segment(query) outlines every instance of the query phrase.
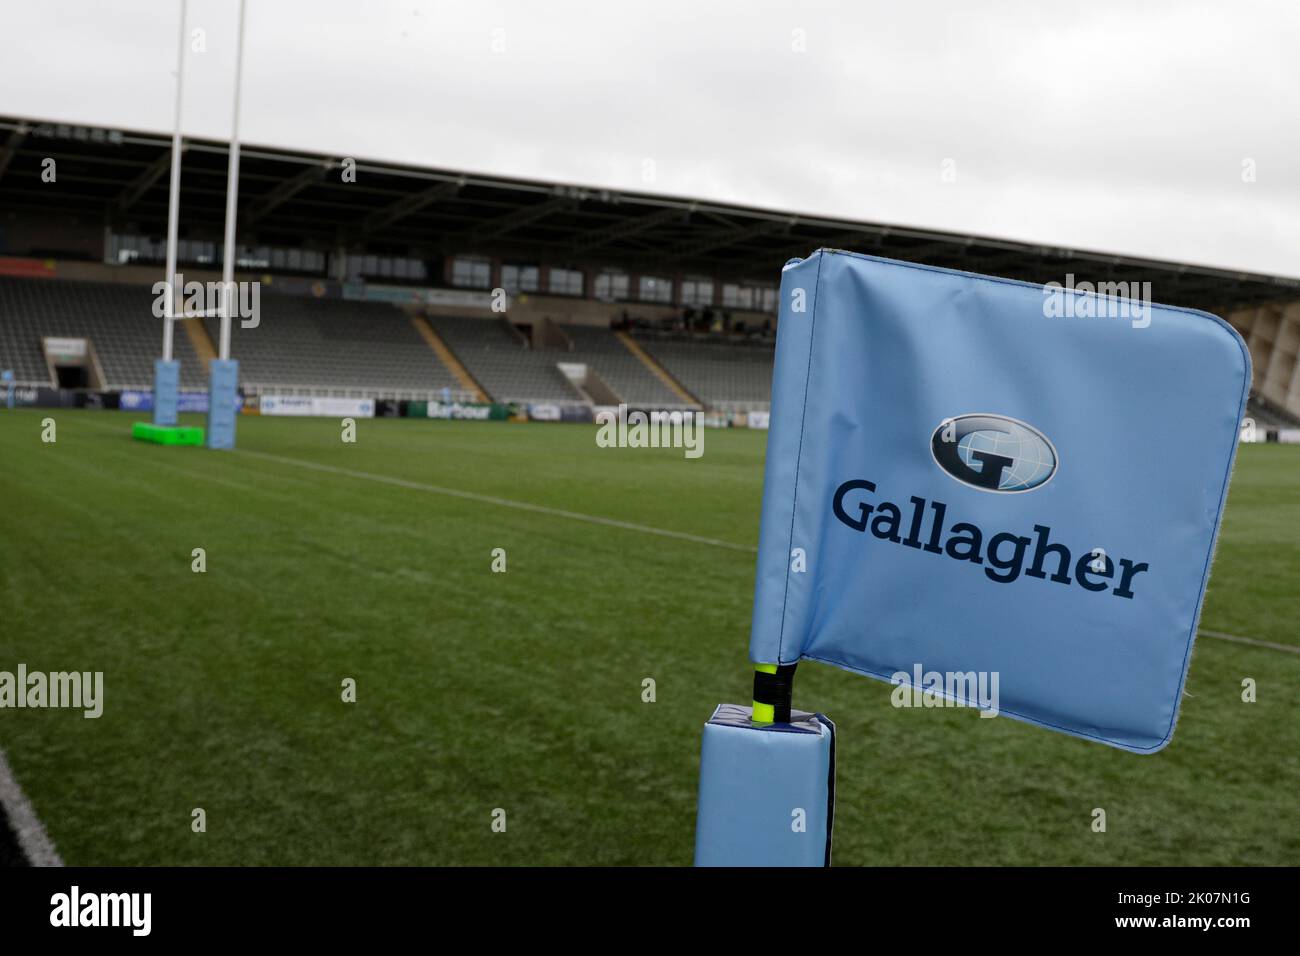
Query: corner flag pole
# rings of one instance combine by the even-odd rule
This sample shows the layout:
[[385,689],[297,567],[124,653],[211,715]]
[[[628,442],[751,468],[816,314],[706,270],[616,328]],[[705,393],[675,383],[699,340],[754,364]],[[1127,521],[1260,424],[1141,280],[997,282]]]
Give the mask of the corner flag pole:
[[176,82],[169,197],[166,266],[163,361],[173,360],[173,337],[175,310],[175,294],[174,285],[176,277],[182,132],[181,122],[187,0],[181,0],[181,8],[177,54]]
[[755,725],[765,726],[777,723],[789,723],[791,719],[792,703],[792,685],[797,664],[778,665],[769,663],[756,663],[754,667],[754,679],[752,720]]
[[234,273],[239,160],[239,126],[245,15],[246,0],[240,0],[235,76],[233,113],[229,157],[223,264],[223,291],[220,329],[219,358],[224,361],[230,359],[230,349],[232,306],[234,291],[233,277]]

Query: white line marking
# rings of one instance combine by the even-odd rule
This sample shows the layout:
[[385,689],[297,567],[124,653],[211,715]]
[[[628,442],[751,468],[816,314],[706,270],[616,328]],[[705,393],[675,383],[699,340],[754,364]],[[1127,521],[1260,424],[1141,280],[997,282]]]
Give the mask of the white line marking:
[[[614,527],[750,553],[757,553],[757,548],[720,540],[568,511],[470,492],[414,482],[403,479],[340,468],[277,455],[243,449],[235,449],[236,453],[298,466],[327,473],[381,482],[401,487],[560,517],[606,526]],[[1205,629],[1198,629],[1198,635],[1235,643],[1300,655],[1300,646],[1287,645]]]
[[0,748],[0,802],[21,848],[31,865],[45,867],[62,867],[64,863],[15,777],[3,750]]
[[235,449],[240,454],[342,476],[379,482],[409,489],[578,521],[749,553],[756,553],[757,549],[751,546],[598,516],[564,510],[493,496],[427,484],[394,477],[341,468],[298,459],[242,449]]
[[1200,629],[1197,634],[1216,639],[1295,654],[1300,654],[1300,646],[1285,645],[1277,643],[1239,636],[1211,630]]

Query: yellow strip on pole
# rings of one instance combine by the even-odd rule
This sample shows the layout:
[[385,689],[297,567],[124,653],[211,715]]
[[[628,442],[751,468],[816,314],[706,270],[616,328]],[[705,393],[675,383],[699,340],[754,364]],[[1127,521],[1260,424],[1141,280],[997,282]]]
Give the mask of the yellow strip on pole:
[[[775,722],[774,704],[764,703],[754,700],[753,705],[752,719],[755,724],[770,724]],[[754,664],[754,671],[774,675],[777,671],[777,664]]]

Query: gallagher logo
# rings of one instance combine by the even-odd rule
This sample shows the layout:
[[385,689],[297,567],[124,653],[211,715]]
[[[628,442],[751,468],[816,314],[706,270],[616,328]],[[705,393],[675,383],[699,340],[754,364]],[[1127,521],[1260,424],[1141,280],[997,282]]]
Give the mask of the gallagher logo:
[[967,414],[943,420],[931,438],[931,450],[936,463],[955,480],[980,490],[994,492],[1027,492],[1045,485],[1055,474],[1059,462],[1055,448],[1045,435],[1026,423],[1007,417],[989,414]]

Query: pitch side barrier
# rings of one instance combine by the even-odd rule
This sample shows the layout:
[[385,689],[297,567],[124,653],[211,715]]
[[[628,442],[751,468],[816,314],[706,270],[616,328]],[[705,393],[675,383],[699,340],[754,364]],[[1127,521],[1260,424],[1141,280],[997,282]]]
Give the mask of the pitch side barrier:
[[[897,685],[913,685],[919,673],[934,696],[1138,754],[1153,754],[1168,744],[1174,731],[1248,395],[1251,362],[1242,338],[1223,320],[1200,311],[1116,298],[824,249],[783,269],[750,646],[756,671],[753,708],[720,710],[705,728],[695,862],[702,864],[820,865],[828,861],[832,812],[812,809],[832,797],[834,727],[818,714],[795,719],[791,705],[794,670],[801,661],[819,661]],[[956,686],[998,688],[997,701],[957,696]],[[911,719],[907,694],[891,694],[899,719]]]

